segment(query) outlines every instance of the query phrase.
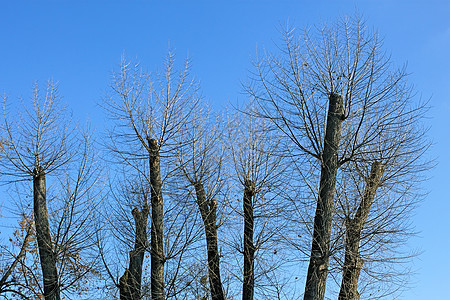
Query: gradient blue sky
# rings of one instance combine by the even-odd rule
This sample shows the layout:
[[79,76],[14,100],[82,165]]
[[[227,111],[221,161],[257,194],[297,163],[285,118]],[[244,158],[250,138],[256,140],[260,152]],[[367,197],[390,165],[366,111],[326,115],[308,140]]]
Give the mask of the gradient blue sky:
[[411,242],[410,246],[424,251],[412,267],[417,271],[413,288],[402,295],[401,299],[450,299],[450,199],[448,191],[450,182],[449,168],[450,130],[450,1],[379,0],[355,1],[176,1],[70,1],[4,1],[0,2],[0,92],[14,97],[30,98],[32,83],[37,80],[42,84],[50,78],[59,82],[60,91],[77,118],[89,117],[97,127],[102,127],[103,114],[97,105],[108,86],[111,72],[118,64],[123,53],[133,59],[137,58],[149,71],[161,68],[161,62],[170,46],[175,49],[179,61],[189,55],[193,64],[192,72],[201,83],[204,96],[218,106],[244,98],[240,84],[246,77],[257,48],[273,49],[280,37],[279,30],[286,22],[297,27],[308,26],[358,12],[365,17],[369,26],[377,29],[384,38],[386,50],[392,54],[392,60],[399,65],[407,63],[411,81],[422,98],[430,98],[431,108],[428,121],[431,127],[429,135],[435,144],[428,155],[437,159],[438,165],[431,173],[431,180],[424,185],[430,194],[418,209],[413,221],[420,235]]

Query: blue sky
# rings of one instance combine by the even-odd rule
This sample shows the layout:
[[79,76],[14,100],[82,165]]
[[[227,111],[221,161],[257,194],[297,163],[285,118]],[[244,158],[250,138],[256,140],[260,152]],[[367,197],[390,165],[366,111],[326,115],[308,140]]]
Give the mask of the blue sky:
[[201,83],[203,95],[216,106],[245,99],[240,85],[251,68],[251,59],[259,48],[273,49],[280,37],[279,30],[286,22],[300,28],[333,20],[344,15],[362,14],[370,27],[376,28],[384,39],[385,50],[392,54],[392,60],[398,65],[407,64],[410,82],[414,84],[419,95],[426,99],[430,98],[429,135],[435,144],[428,155],[437,159],[438,165],[431,173],[431,178],[424,186],[429,195],[416,212],[413,221],[420,235],[409,244],[424,251],[413,267],[417,271],[414,287],[402,295],[401,299],[450,299],[450,258],[448,254],[450,247],[450,199],[448,195],[450,132],[450,1],[379,0],[355,1],[266,1],[109,1],[0,1],[0,92],[15,98],[19,96],[30,97],[33,82],[44,84],[49,78],[59,82],[60,92],[77,118],[84,119],[87,115],[100,130],[104,116],[97,105],[108,87],[111,72],[118,64],[123,53],[128,57],[139,61],[150,70],[158,69],[170,45],[174,49],[180,62],[188,55],[192,60],[192,73]]

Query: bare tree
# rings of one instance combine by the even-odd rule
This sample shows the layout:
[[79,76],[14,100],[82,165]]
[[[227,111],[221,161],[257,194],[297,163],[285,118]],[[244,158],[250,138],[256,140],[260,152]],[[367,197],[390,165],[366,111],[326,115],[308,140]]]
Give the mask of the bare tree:
[[189,125],[184,128],[180,133],[178,146],[178,164],[182,174],[186,178],[188,191],[194,198],[203,221],[207,249],[208,271],[209,282],[211,291],[211,299],[216,300],[226,299],[222,283],[220,271],[220,256],[218,244],[217,228],[221,225],[218,222],[218,203],[217,199],[223,192],[222,188],[223,186],[222,171],[225,153],[221,140],[223,135],[221,125],[218,120],[212,121],[207,110],[198,109],[192,112]]
[[122,276],[119,281],[120,299],[141,299],[141,293],[142,271],[143,267],[144,255],[148,245],[147,232],[147,222],[149,211],[148,199],[146,192],[139,183],[128,188],[132,189],[127,193],[138,195],[138,197],[142,197],[141,204],[133,208],[131,212],[134,220],[134,226],[135,230],[134,235],[134,248],[129,255],[129,265]]
[[378,186],[379,186],[381,177],[383,173],[383,167],[380,161],[374,161],[372,164],[370,174],[368,178],[365,178],[366,186],[362,195],[360,205],[359,205],[353,218],[348,217],[346,221],[345,257],[343,269],[342,281],[338,299],[359,299],[359,294],[357,290],[357,285],[363,262],[361,258],[359,249],[361,241],[361,235],[371,209]]
[[[150,201],[150,185],[139,173],[128,172],[123,174],[123,180],[111,181],[108,198],[113,199],[108,202],[108,206],[103,212],[103,218],[98,225],[101,229],[97,233],[97,244],[106,275],[113,282],[112,293],[107,293],[104,297],[114,298],[118,288],[119,295],[120,299],[143,299],[142,286],[142,277],[146,275],[144,271],[144,258],[149,246],[147,231]],[[122,267],[122,260],[126,256],[127,264]],[[111,247],[115,251],[110,251]]]
[[[388,295],[402,289],[404,271],[396,271],[395,265],[407,261],[412,256],[398,249],[413,232],[408,222],[411,212],[423,195],[420,188],[420,182],[425,178],[424,174],[433,164],[423,156],[430,145],[425,136],[426,130],[420,124],[428,108],[422,103],[412,105],[409,91],[405,85],[394,101],[390,102],[388,107],[379,108],[379,113],[389,117],[391,121],[377,138],[377,148],[373,148],[371,153],[356,161],[352,161],[342,169],[339,187],[337,188],[336,225],[346,233],[337,244],[343,243],[343,252],[334,255],[342,273],[342,280],[340,286],[339,299],[359,299],[361,293],[357,290],[361,269],[366,276],[361,289],[364,296],[371,299]],[[387,263],[390,272],[377,272]],[[384,290],[378,287],[384,282]],[[338,257],[345,256],[343,261]]]
[[[105,292],[104,297],[115,298],[118,287],[119,297],[137,299],[146,299],[151,298],[151,262],[146,260],[150,255],[149,242],[148,221],[135,218],[137,211],[143,218],[149,212],[151,192],[150,184],[147,180],[149,176],[144,177],[139,173],[126,168],[124,172],[118,174],[124,178],[112,182],[108,197],[111,201],[104,213],[104,220],[98,225],[102,228],[98,238],[98,246],[104,265],[105,276],[109,279]],[[187,201],[186,196],[181,193],[182,189],[172,185],[174,180],[165,181],[164,197],[165,201],[164,224],[165,288],[166,297],[172,299],[186,299],[193,281],[192,266],[195,251],[191,251],[192,246],[199,238],[200,228],[195,214],[196,208]],[[143,169],[149,164],[142,164]]]
[[[33,180],[33,216],[43,284],[43,296],[47,299],[60,299],[61,292],[73,292],[73,289],[79,289],[81,281],[94,270],[95,259],[89,249],[92,244],[89,220],[93,218],[98,201],[97,194],[94,188],[97,181],[98,168],[92,163],[94,156],[90,143],[90,133],[79,135],[67,120],[64,108],[60,106],[57,87],[49,81],[43,100],[36,84],[33,90],[33,105],[31,110],[23,103],[22,112],[17,113],[14,120],[11,119],[6,106],[8,100],[4,97],[4,129],[6,133],[4,150],[1,162],[7,182],[16,182]],[[50,179],[52,184],[50,198],[47,183],[49,174],[59,175]],[[35,280],[41,276],[32,272],[31,277]],[[47,204],[51,201],[50,211]]]
[[[294,147],[291,152],[295,158],[304,157],[303,161],[311,165],[306,170],[313,170],[314,177],[319,178],[317,191],[311,184],[310,186],[317,198],[312,234],[311,247],[304,299],[324,299],[330,256],[331,255],[332,223],[334,213],[336,181],[339,177],[339,170],[348,163],[361,161],[371,153],[384,151],[380,146],[378,137],[390,138],[385,134],[400,121],[395,111],[390,110],[386,113],[380,113],[380,109],[389,107],[397,102],[400,96],[406,102],[411,102],[411,97],[403,97],[409,93],[409,88],[404,85],[405,71],[393,69],[388,57],[381,49],[382,44],[376,34],[372,34],[366,30],[363,22],[355,18],[342,20],[330,26],[323,26],[311,31],[305,30],[297,39],[292,30],[286,30],[280,57],[268,55],[256,63],[256,71],[253,82],[249,85],[247,91],[255,99],[261,110],[259,116],[270,120],[291,142]],[[301,179],[308,178],[308,174],[300,174]]]
[[[105,107],[116,124],[109,136],[109,147],[116,157],[130,169],[136,172],[149,183],[150,191],[151,226],[150,230],[151,240],[151,299],[165,299],[164,264],[171,257],[166,257],[164,250],[164,206],[163,198],[164,190],[163,186],[174,171],[170,158],[174,154],[175,145],[174,137],[185,124],[192,105],[196,104],[192,101],[197,89],[193,81],[189,81],[189,65],[187,61],[185,67],[180,73],[174,69],[174,55],[169,52],[164,67],[164,71],[153,80],[150,75],[143,72],[137,64],[133,66],[123,59],[120,66],[120,72],[114,73],[111,86],[112,92],[105,100]],[[148,171],[141,169],[143,160],[147,162]],[[161,165],[161,158],[166,160]]]
[[[238,113],[229,120],[229,135],[228,142],[231,152],[232,163],[237,179],[238,193],[243,192],[241,208],[236,210],[243,221],[243,240],[240,235],[236,248],[243,256],[242,299],[253,299],[255,295],[255,288],[260,290],[256,298],[267,296],[274,287],[266,277],[283,277],[280,271],[280,264],[287,261],[281,246],[279,232],[283,231],[284,222],[282,218],[284,202],[280,190],[290,183],[285,175],[286,163],[282,149],[282,140],[272,128],[269,121],[256,117],[256,107],[249,105],[246,109]],[[278,256],[279,260],[271,259]],[[256,277],[260,282],[254,282]]]

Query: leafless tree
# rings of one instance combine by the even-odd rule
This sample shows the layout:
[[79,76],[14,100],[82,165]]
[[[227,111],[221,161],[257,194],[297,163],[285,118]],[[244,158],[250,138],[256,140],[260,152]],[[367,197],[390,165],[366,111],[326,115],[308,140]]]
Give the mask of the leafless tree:
[[[151,299],[151,267],[150,262],[145,260],[150,254],[146,229],[149,228],[147,222],[135,218],[136,212],[140,212],[142,217],[150,205],[150,183],[141,174],[128,170],[117,176],[123,176],[122,180],[113,180],[108,197],[110,200],[101,223],[102,228],[98,237],[98,245],[104,265],[105,276],[110,280],[102,297],[115,298],[118,287],[119,297],[137,299]],[[193,284],[195,276],[192,272],[194,254],[193,245],[200,237],[200,229],[193,206],[178,191],[183,189],[172,186],[172,180],[165,182],[164,196],[165,200],[164,225],[164,255],[166,259],[165,266],[165,293],[167,298],[174,299],[188,299],[189,289]]]
[[220,267],[220,256],[218,242],[217,230],[220,225],[218,218],[218,206],[222,206],[225,204],[217,201],[224,191],[223,189],[224,183],[222,175],[225,151],[221,142],[223,137],[222,126],[218,120],[212,120],[207,109],[201,109],[199,108],[191,113],[189,124],[180,132],[178,146],[178,165],[182,175],[184,176],[188,193],[194,198],[203,221],[207,251],[208,269],[208,274],[212,300],[221,300],[225,299],[225,295],[221,278]]
[[122,276],[119,280],[120,298],[123,299],[141,299],[141,293],[142,271],[144,257],[148,242],[147,235],[147,223],[149,212],[149,202],[147,193],[149,189],[143,189],[139,181],[137,184],[128,186],[129,189],[125,195],[129,197],[136,195],[142,199],[137,201],[140,205],[135,204],[131,211],[134,222],[134,249],[129,254],[129,265]]
[[[120,66],[120,71],[113,74],[111,88],[112,92],[105,98],[104,105],[115,125],[109,135],[108,147],[116,155],[116,161],[120,161],[128,168],[127,172],[136,172],[144,182],[141,186],[149,185],[150,194],[151,226],[150,230],[151,240],[150,244],[151,264],[151,299],[164,299],[165,295],[164,266],[167,260],[173,258],[172,254],[177,251],[166,244],[164,231],[165,215],[164,208],[173,207],[163,203],[164,188],[173,174],[175,166],[172,161],[176,145],[175,138],[187,121],[187,117],[194,106],[197,87],[194,81],[189,79],[189,63],[179,72],[175,70],[175,65],[174,55],[169,52],[164,64],[164,71],[153,79],[151,75],[142,71],[138,65],[133,65],[123,59]],[[146,212],[146,208],[142,207],[141,214]],[[180,239],[175,239],[177,247]],[[142,265],[143,261],[139,259],[139,264]],[[165,228],[174,228],[170,225]],[[182,235],[180,230],[177,235]]]
[[[97,235],[97,244],[106,275],[113,283],[112,287],[106,286],[106,288],[113,290],[105,293],[104,297],[114,298],[118,288],[119,295],[120,299],[142,299],[142,294],[141,290],[144,265],[144,257],[148,247],[147,224],[149,212],[150,196],[150,191],[149,184],[136,173],[127,173],[122,181],[112,181],[107,198],[113,199],[108,202],[102,214],[103,218],[98,225],[100,228]],[[127,261],[126,266],[123,265],[124,256]]]
[[[42,293],[45,299],[60,299],[62,293],[83,292],[81,288],[87,276],[95,274],[94,267],[96,258],[90,250],[92,234],[89,220],[94,218],[96,206],[99,200],[95,187],[99,170],[93,162],[94,158],[90,140],[91,136],[89,132],[79,134],[76,128],[70,124],[64,109],[59,103],[60,97],[55,85],[49,81],[43,98],[36,84],[33,89],[32,108],[22,103],[21,111],[16,111],[13,120],[9,111],[7,97],[4,98],[4,122],[3,129],[6,134],[1,163],[2,170],[6,176],[3,180],[7,182],[16,182],[33,180],[33,216],[41,273],[36,273],[24,263],[20,268],[26,269],[31,278],[38,286],[39,290],[36,295]],[[41,277],[43,282],[43,293],[39,285]],[[46,187],[49,180],[52,188]],[[51,203],[50,210],[47,206]]]
[[[405,85],[402,91],[390,105],[379,109],[379,113],[389,117],[393,120],[377,138],[376,148],[359,160],[350,163],[342,169],[337,190],[336,215],[336,226],[344,231],[339,244],[343,245],[343,251],[333,255],[338,262],[339,270],[343,274],[340,286],[339,299],[359,299],[360,295],[357,288],[361,271],[365,274],[361,290],[364,292],[362,298],[373,298],[390,295],[403,287],[405,273],[401,270],[396,270],[396,265],[406,262],[411,256],[399,248],[413,232],[409,223],[409,217],[416,204],[424,195],[420,188],[420,182],[425,179],[425,172],[432,167],[432,162],[423,155],[430,145],[425,136],[426,130],[421,124],[427,109],[423,103],[412,105],[410,99],[411,95]],[[387,264],[390,272],[379,272]],[[383,282],[384,288],[378,288]],[[339,259],[344,255],[344,260]]]
[[[312,237],[304,299],[324,299],[331,252],[332,228],[335,203],[336,180],[339,180],[339,170],[350,163],[364,161],[370,154],[384,152],[386,144],[380,142],[378,137],[391,138],[388,134],[402,120],[398,112],[388,109],[386,113],[381,113],[382,109],[393,107],[398,101],[411,102],[410,89],[403,83],[407,73],[402,69],[394,70],[388,56],[381,49],[382,44],[376,33],[370,33],[359,18],[341,20],[333,24],[303,31],[298,39],[293,30],[286,30],[280,56],[267,55],[256,62],[256,70],[253,81],[246,90],[257,102],[261,111],[259,116],[268,119],[292,142],[293,148],[289,150],[294,157],[310,164],[303,169],[313,172],[312,184],[308,185],[317,198],[317,202],[312,230]],[[300,180],[310,177],[309,174],[300,174]],[[319,188],[313,187],[316,182]]]
[[[287,260],[280,242],[279,232],[283,231],[284,218],[282,218],[284,202],[282,195],[282,189],[289,184],[285,171],[287,166],[282,149],[282,140],[272,128],[269,121],[256,117],[256,106],[249,105],[246,109],[238,112],[228,120],[228,144],[230,148],[233,168],[237,177],[236,184],[238,193],[244,193],[239,203],[242,207],[236,210],[243,222],[236,222],[243,225],[243,239],[240,234],[236,247],[243,256],[243,276],[242,299],[253,299],[255,294],[255,288],[261,290],[256,298],[267,297],[273,287],[266,277],[283,277],[279,265]],[[276,256],[280,259],[272,259]],[[259,282],[255,282],[256,277]]]

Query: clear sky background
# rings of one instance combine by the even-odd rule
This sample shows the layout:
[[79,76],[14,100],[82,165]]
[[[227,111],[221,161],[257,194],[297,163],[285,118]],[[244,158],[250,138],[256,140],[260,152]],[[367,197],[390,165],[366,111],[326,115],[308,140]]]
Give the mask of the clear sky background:
[[129,58],[136,59],[148,70],[159,70],[169,46],[174,49],[180,61],[189,55],[193,64],[192,73],[201,83],[203,95],[216,106],[245,99],[241,86],[251,68],[251,60],[257,49],[273,49],[276,42],[280,41],[279,31],[286,22],[300,28],[334,20],[339,17],[359,13],[366,19],[368,26],[378,30],[384,41],[384,49],[391,53],[393,62],[400,66],[406,63],[410,75],[409,80],[424,99],[430,98],[429,136],[435,143],[428,156],[436,159],[438,165],[430,174],[431,179],[423,186],[430,194],[417,210],[413,222],[420,233],[418,238],[412,239],[409,246],[424,251],[413,266],[417,273],[414,277],[413,288],[402,295],[401,299],[450,299],[450,199],[449,195],[450,169],[450,1],[378,0],[336,1],[266,1],[58,1],[0,1],[0,91],[15,99],[20,96],[26,99],[30,97],[33,82],[38,81],[42,87],[49,78],[57,81],[64,100],[73,111],[76,118],[85,119],[87,115],[100,132],[105,115],[97,105],[108,88],[111,72],[118,64],[123,53]]

